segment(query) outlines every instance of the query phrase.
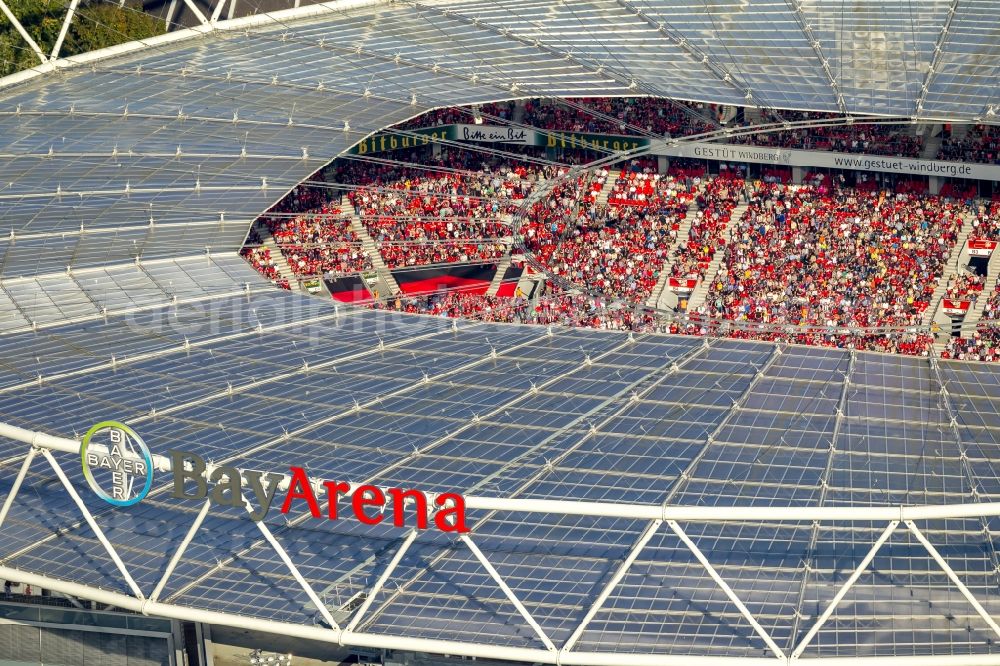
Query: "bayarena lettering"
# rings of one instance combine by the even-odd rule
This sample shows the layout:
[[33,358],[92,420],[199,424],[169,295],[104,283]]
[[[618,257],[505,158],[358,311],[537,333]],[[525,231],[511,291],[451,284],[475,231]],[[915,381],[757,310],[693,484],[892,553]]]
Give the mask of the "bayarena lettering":
[[[370,484],[353,485],[344,481],[311,480],[304,468],[292,466],[290,478],[282,474],[240,470],[234,466],[220,465],[209,471],[204,458],[190,452],[171,450],[169,454],[173,473],[173,498],[206,500],[217,506],[248,507],[252,521],[261,521],[266,517],[280,488],[285,490],[280,512],[287,515],[295,508],[307,508],[314,519],[336,520],[341,517],[340,504],[342,500],[356,520],[368,525],[377,525],[386,520],[386,509],[391,515],[391,523],[397,527],[407,526],[406,514],[410,512],[415,528],[423,530],[432,526],[442,532],[464,533],[469,531],[466,524],[464,496],[456,493],[444,493],[431,496],[419,490],[396,488],[383,489]],[[249,488],[258,508],[253,508],[244,494],[243,487]]]

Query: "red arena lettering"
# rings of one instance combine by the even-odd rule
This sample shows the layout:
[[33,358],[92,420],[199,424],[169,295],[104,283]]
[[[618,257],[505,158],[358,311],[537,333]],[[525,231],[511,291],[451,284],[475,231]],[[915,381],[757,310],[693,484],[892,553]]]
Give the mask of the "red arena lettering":
[[380,512],[377,516],[370,516],[366,513],[365,508],[371,506],[384,507],[385,501],[385,497],[382,491],[377,487],[370,485],[364,485],[356,489],[352,496],[352,507],[356,518],[361,522],[370,525],[375,525],[379,523],[384,519],[384,515]]
[[[353,490],[348,482],[332,481],[312,482],[303,468],[292,466],[290,470],[291,476],[286,494],[280,510],[284,514],[290,513],[296,500],[303,500],[313,518],[323,518],[317,494],[324,491],[327,506],[326,519],[335,521],[340,517],[338,504],[342,496],[350,498],[351,510],[357,520],[367,525],[377,525],[384,521],[387,508],[391,508],[393,526],[405,527],[407,523],[407,509],[411,507],[416,529],[424,530],[431,527],[431,513],[433,513],[433,527],[443,532],[464,533],[469,531],[465,516],[465,501],[462,495],[455,493],[444,493],[434,496],[432,508],[427,494],[419,490],[394,487],[385,490],[370,484],[360,485]],[[254,492],[261,505],[254,516],[255,520],[263,519],[267,512],[273,492],[268,493],[261,484],[259,472],[254,472]],[[271,489],[276,489],[281,475],[273,475]]]
[[304,499],[308,504],[311,514],[316,518],[320,518],[320,513],[319,506],[305,470],[297,467],[291,467],[292,477],[286,497],[280,512],[285,514],[289,513],[293,499]]
[[428,527],[427,512],[427,498],[423,492],[416,490],[403,490],[399,488],[391,488],[388,492],[392,502],[393,524],[397,527],[403,527],[405,519],[404,512],[405,504],[407,499],[412,499],[415,505],[415,511],[418,529],[425,529]]
[[450,532],[465,533],[470,531],[465,522],[465,504],[463,495],[455,493],[443,493],[435,498],[435,503],[439,508],[434,517],[435,525],[441,532]]
[[338,496],[341,494],[347,495],[350,491],[350,486],[348,483],[327,481],[323,484],[326,489],[327,495],[328,512],[327,517],[331,520],[336,520],[338,516],[337,509]]

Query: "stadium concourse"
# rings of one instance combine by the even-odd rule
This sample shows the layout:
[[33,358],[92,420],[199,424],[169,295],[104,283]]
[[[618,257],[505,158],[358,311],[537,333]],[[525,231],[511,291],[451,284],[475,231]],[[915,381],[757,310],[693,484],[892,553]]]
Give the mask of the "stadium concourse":
[[987,0],[689,3],[667,0],[337,1],[229,20],[220,1],[192,28],[67,59],[18,31],[39,65],[0,80],[0,577],[0,664],[168,666],[353,663],[412,666],[466,662],[644,666],[876,666],[1000,666],[1000,327],[1000,204],[996,88],[1000,57],[992,37],[1000,4]]

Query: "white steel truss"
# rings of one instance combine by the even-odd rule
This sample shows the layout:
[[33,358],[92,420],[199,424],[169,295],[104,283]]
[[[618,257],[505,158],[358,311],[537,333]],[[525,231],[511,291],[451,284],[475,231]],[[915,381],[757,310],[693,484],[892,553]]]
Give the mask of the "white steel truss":
[[[204,503],[151,595],[145,596],[56,461],[52,450],[79,453],[79,442],[7,427],[0,434],[30,445],[12,487],[0,507],[0,529],[14,502],[36,453],[41,451],[122,575],[132,595],[105,590],[0,565],[0,577],[16,579],[51,590],[157,616],[275,632],[291,636],[340,644],[555,664],[603,666],[611,654],[574,651],[588,625],[624,577],[651,538],[665,522],[770,649],[774,657],[766,658],[673,656],[662,654],[614,654],[614,662],[626,666],[679,665],[782,664],[804,661],[841,666],[884,662],[886,658],[872,657],[802,658],[803,653],[902,522],[986,624],[1000,637],[1000,626],[915,523],[924,520],[1000,516],[1000,503],[919,506],[847,507],[698,507],[466,496],[466,508],[501,512],[645,519],[650,521],[568,640],[557,647],[468,533],[459,537],[541,640],[544,648],[521,648],[360,632],[356,630],[418,535],[415,529],[408,533],[347,626],[339,625],[284,549],[262,521],[256,526],[316,607],[328,626],[286,623],[180,606],[158,600],[172,573],[208,513],[209,503]],[[886,523],[885,528],[789,656],[785,654],[681,526],[680,521],[695,523],[787,523],[807,521]],[[905,664],[1000,666],[1000,655],[948,655],[929,657],[905,657]]]
[[49,57],[52,59],[57,59],[64,40],[74,16],[80,0],[71,0],[65,17],[62,23],[60,30]]

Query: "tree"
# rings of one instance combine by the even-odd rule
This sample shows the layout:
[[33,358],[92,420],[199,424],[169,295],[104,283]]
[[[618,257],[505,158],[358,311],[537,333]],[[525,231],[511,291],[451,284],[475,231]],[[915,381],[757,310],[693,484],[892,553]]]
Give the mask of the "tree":
[[165,29],[164,22],[144,12],[140,4],[126,4],[120,8],[117,4],[98,1],[79,10],[68,35],[64,47],[67,55],[87,52],[131,41],[149,38],[163,33]]
[[[140,4],[126,4],[120,7],[117,3],[95,0],[87,4],[80,3],[59,55],[74,55],[160,34],[166,29],[163,22],[143,12]],[[9,0],[7,3],[11,10],[44,53],[50,52],[58,35],[68,4],[62,0]],[[0,15],[0,76],[38,65],[40,61],[6,17]]]

